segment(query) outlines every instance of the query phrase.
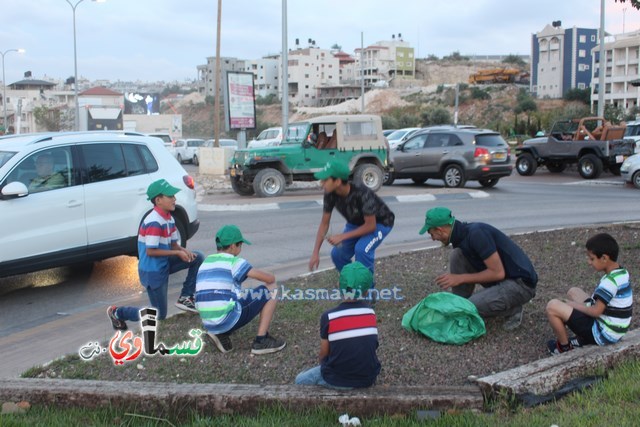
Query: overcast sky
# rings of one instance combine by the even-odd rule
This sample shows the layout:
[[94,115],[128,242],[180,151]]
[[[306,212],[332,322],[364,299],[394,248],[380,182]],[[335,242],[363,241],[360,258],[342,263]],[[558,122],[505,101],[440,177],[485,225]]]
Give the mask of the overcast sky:
[[[531,35],[553,21],[560,20],[564,28],[577,27],[598,28],[600,23],[600,0],[288,0],[288,44],[293,49],[296,37],[304,48],[311,37],[318,47],[328,49],[336,43],[351,55],[360,45],[363,32],[365,47],[398,34],[414,48],[419,59],[433,53],[440,57],[458,51],[462,54],[530,54]],[[91,79],[165,81],[196,79],[196,65],[206,63],[206,57],[215,56],[217,12],[217,0],[108,0],[104,3],[85,0],[76,8],[78,75]],[[25,48],[25,54],[8,53],[5,57],[6,81],[10,83],[22,79],[24,71],[31,71],[34,78],[54,77],[64,79],[74,74],[72,7],[64,0],[0,0],[0,52],[15,48]],[[253,59],[282,51],[282,0],[222,0],[221,56]],[[623,20],[626,32],[640,29],[640,12],[630,6],[606,0],[606,31],[615,34],[623,32]]]

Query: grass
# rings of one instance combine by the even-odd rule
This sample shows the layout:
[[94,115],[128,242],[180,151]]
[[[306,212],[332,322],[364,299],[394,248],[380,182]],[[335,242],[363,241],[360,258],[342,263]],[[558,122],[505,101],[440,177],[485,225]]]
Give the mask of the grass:
[[[361,414],[348,414],[360,418],[363,426],[452,426],[523,426],[578,426],[583,427],[611,425],[622,426],[636,426],[640,417],[640,360],[623,363],[610,372],[608,379],[597,383],[587,390],[571,394],[563,399],[549,404],[532,408],[513,407],[505,404],[498,404],[491,408],[491,413],[473,413],[469,411],[442,413],[429,412],[424,420],[423,413],[418,412],[388,416],[365,416]],[[325,409],[315,409],[298,412],[292,412],[278,407],[266,409],[253,416],[223,415],[214,418],[192,413],[188,417],[180,419],[151,417],[144,414],[125,413],[111,409],[97,410],[52,408],[35,406],[25,415],[0,415],[0,426],[60,426],[81,425],[104,426],[167,426],[174,425],[236,427],[241,426],[324,426],[339,425],[338,418],[341,414]]]

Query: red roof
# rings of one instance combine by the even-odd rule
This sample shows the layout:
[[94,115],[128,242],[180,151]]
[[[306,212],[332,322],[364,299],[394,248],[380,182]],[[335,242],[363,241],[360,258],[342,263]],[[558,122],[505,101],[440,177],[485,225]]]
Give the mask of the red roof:
[[80,93],[80,95],[106,96],[121,96],[124,94],[117,92],[113,91],[104,87],[94,87]]

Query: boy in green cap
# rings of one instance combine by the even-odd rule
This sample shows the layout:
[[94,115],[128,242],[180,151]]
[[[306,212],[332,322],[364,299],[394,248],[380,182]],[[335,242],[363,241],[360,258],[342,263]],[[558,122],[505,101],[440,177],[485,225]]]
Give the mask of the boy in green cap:
[[[175,195],[181,190],[172,185],[163,178],[150,184],[147,190],[148,199],[154,205],[154,209],[145,217],[140,227],[138,237],[138,253],[139,257],[138,270],[141,284],[146,288],[151,305],[158,310],[157,318],[161,320],[166,318],[167,312],[167,300],[169,275],[178,271],[185,269],[189,270],[179,298],[175,305],[182,310],[196,312],[193,297],[198,269],[203,261],[204,255],[198,251],[191,251],[180,246],[178,233],[175,221],[171,214],[175,210],[176,200]],[[126,321],[140,321],[139,307],[120,307],[112,306],[107,309],[107,313],[114,329],[119,330],[127,330]]]
[[[524,304],[534,297],[538,276],[530,260],[521,248],[511,239],[493,226],[483,223],[466,223],[456,220],[449,209],[445,207],[435,207],[426,212],[425,223],[419,234],[429,233],[433,241],[440,241],[445,247],[451,243],[454,249],[449,256],[449,272],[436,277],[436,283],[444,290],[451,288],[454,294],[467,298],[474,304],[482,317],[505,317],[505,322],[503,326],[506,331],[516,329],[521,323]],[[485,290],[474,293],[475,284],[480,284]]]
[[[312,255],[309,262],[309,269],[312,271],[319,267],[319,252],[322,244],[325,239],[332,245],[331,258],[337,270],[341,271],[343,267],[351,262],[353,258],[368,268],[373,274],[375,261],[375,251],[392,229],[394,224],[395,216],[383,200],[366,186],[349,182],[350,169],[345,162],[338,160],[331,160],[322,170],[314,174],[315,178],[319,179],[324,190],[323,213],[317,233]],[[328,235],[329,225],[334,207],[347,221],[341,234]]]
[[320,350],[319,357],[320,365],[300,373],[295,380],[295,384],[308,385],[318,385],[330,388],[347,389],[368,387],[374,384],[382,366],[377,357],[378,339],[377,322],[375,312],[364,299],[373,282],[373,277],[370,270],[358,261],[345,265],[340,274],[339,283],[344,300],[340,305],[323,313],[320,320]]
[[[217,253],[208,256],[201,266],[197,276],[195,302],[207,332],[207,336],[223,354],[232,350],[231,334],[247,324],[259,314],[258,331],[251,350],[251,354],[267,354],[282,350],[287,345],[284,341],[271,336],[268,332],[276,306],[275,292],[277,287],[274,274],[254,268],[244,259],[239,257],[243,243],[252,244],[243,237],[238,227],[234,225],[225,225],[219,229],[216,235]],[[253,289],[243,289],[242,284],[248,277],[265,283]]]

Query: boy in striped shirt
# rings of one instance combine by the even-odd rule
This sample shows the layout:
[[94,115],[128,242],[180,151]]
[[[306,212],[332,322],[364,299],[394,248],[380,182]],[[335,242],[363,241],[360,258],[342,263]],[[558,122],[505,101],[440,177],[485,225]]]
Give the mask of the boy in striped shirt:
[[[223,354],[232,350],[231,334],[248,323],[255,317],[259,315],[258,331],[251,350],[251,354],[267,354],[282,350],[287,343],[270,335],[268,331],[276,306],[276,290],[275,276],[271,273],[254,268],[244,259],[239,257],[243,243],[252,244],[242,236],[238,227],[234,225],[225,225],[219,229],[216,235],[217,253],[208,256],[202,264],[197,274],[196,285],[195,304],[207,331],[206,336]],[[243,289],[242,284],[248,277],[265,283],[255,288]]]
[[[617,343],[628,330],[631,321],[633,296],[628,271],[617,262],[619,250],[616,240],[606,232],[590,237],[586,244],[588,262],[596,271],[605,273],[591,296],[578,288],[571,288],[567,293],[569,300],[564,302],[557,299],[550,300],[546,307],[547,317],[557,339],[547,342],[549,351],[553,356],[587,344],[607,345]],[[565,325],[575,333],[576,337],[568,338]]]
[[320,333],[321,339],[319,357],[320,365],[300,373],[296,378],[295,383],[305,385],[320,385],[328,388],[345,389],[361,388],[373,385],[380,371],[381,365],[376,354],[378,346],[378,332],[375,312],[366,301],[365,297],[373,282],[373,276],[370,270],[359,262],[355,262],[345,265],[340,274],[339,283],[344,300],[340,305],[323,313],[320,320]]

